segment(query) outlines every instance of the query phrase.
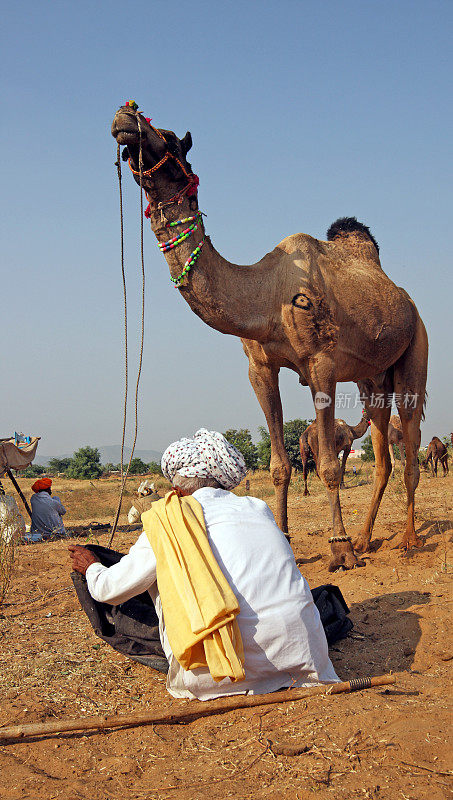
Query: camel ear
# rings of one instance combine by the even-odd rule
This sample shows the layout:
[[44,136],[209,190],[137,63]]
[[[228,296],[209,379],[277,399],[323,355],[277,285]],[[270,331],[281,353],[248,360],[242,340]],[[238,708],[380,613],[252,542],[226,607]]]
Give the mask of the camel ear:
[[188,131],[184,137],[181,141],[181,144],[184,155],[186,155],[189,150],[191,149],[192,145],[192,137],[190,132]]

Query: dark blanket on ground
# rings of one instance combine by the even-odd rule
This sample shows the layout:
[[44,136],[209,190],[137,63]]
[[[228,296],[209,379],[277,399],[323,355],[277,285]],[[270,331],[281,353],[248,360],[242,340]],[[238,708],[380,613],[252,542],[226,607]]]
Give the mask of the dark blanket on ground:
[[[169,669],[159,637],[159,621],[149,593],[145,592],[119,605],[115,606],[95,601],[89,594],[85,577],[74,571],[71,576],[81,607],[86,613],[96,635],[121,653],[149,667],[164,672]],[[319,612],[329,646],[346,635],[354,625],[348,617],[349,610],[339,588],[330,583],[312,590],[313,598]],[[100,546],[91,544],[87,546],[106,567],[111,566],[119,561],[123,554]]]

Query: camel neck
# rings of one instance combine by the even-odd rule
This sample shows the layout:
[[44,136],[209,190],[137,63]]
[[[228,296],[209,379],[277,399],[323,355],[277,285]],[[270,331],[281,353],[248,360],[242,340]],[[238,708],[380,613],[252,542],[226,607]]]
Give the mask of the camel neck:
[[365,415],[357,426],[351,426],[352,431],[355,439],[361,438],[366,432],[369,424],[368,419]]
[[266,300],[261,285],[261,277],[266,258],[256,265],[248,266],[234,265],[222,257],[216,250],[206,232],[203,218],[177,225],[170,224],[196,216],[199,210],[195,201],[184,198],[181,204],[159,205],[150,201],[150,220],[153,231],[161,245],[184,231],[194,222],[197,226],[184,240],[164,252],[172,278],[175,282],[181,274],[187,261],[193,254],[197,247],[201,247],[198,257],[186,276],[178,286],[178,290],[194,312],[208,325],[223,333],[264,341],[267,335],[268,323]]

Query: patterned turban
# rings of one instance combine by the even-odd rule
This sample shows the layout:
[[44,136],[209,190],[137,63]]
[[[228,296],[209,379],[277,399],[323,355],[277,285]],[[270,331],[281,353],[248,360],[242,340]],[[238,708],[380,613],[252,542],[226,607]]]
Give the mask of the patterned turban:
[[35,481],[31,487],[32,491],[36,493],[45,490],[49,489],[51,487],[52,481],[50,478],[45,477]]
[[200,429],[195,434],[193,438],[184,438],[171,444],[165,451],[162,457],[161,464],[163,473],[171,483],[177,471],[184,477],[214,478],[224,489],[230,490],[237,486],[245,475],[247,470],[243,456],[236,448],[227,441],[221,433]]

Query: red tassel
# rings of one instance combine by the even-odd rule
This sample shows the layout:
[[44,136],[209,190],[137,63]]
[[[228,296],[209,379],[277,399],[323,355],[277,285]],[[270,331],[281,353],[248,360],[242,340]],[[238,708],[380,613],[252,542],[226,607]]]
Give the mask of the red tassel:
[[150,204],[149,203],[144,212],[144,216],[148,219],[150,218],[151,214]]
[[197,175],[193,174],[190,178],[190,186],[187,192],[187,196],[190,197],[196,194],[197,194],[199,183],[199,179]]

